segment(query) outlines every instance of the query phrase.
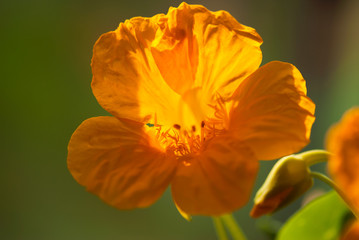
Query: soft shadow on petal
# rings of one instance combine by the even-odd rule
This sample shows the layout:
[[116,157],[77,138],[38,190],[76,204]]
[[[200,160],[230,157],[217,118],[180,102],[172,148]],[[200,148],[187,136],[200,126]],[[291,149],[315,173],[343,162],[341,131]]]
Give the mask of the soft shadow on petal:
[[230,131],[251,147],[259,160],[269,160],[277,158],[297,152],[309,143],[310,134],[312,125],[315,119],[314,115],[315,105],[306,95],[306,90],[305,81],[299,71],[291,64],[280,62],[270,62],[260,68],[245,80],[237,89],[233,96],[233,105],[230,114]]
[[162,17],[158,22],[161,30],[158,31],[155,39],[152,44],[152,52],[158,66],[164,79],[174,91],[182,95],[191,88],[203,87],[205,93],[209,99],[214,96],[217,91],[224,98],[230,96],[242,80],[257,69],[261,61],[262,57],[260,47],[262,40],[255,30],[251,28],[240,24],[226,11],[211,12],[204,7],[199,5],[190,5],[183,3],[177,8],[170,8],[167,15]]
[[92,67],[93,76],[92,87],[95,96],[102,107],[116,117],[132,119],[137,121],[154,123],[157,119],[159,124],[171,126],[178,123],[179,113],[174,111],[183,100],[180,96],[193,89],[201,88],[203,93],[200,100],[206,104],[212,104],[218,92],[224,99],[230,97],[241,81],[257,69],[260,64],[262,57],[260,47],[262,40],[255,30],[240,24],[226,11],[211,12],[202,6],[183,3],[177,8],[170,8],[167,15],[160,14],[150,18],[135,17],[122,23],[116,30],[102,35],[96,43],[93,50]]
[[172,194],[175,202],[186,213],[192,215],[220,215],[231,212],[243,206],[248,202],[258,169],[258,163],[250,149],[234,139],[230,138],[226,135],[213,139],[203,151],[199,155],[186,156],[179,164],[174,178],[172,182]]
[[182,4],[178,9],[171,7],[166,16],[163,16],[158,22],[160,29],[157,33],[156,39],[152,43],[151,51],[158,67],[164,79],[173,90],[182,96],[187,91],[192,88],[194,82],[198,64],[198,44],[196,38],[193,34],[194,17],[187,4]]
[[67,161],[69,170],[75,179],[89,191],[97,195],[107,203],[120,209],[129,209],[148,206],[155,202],[162,194],[168,186],[173,175],[176,165],[176,160],[169,157],[163,152],[151,146],[149,137],[144,133],[142,124],[127,120],[122,120],[112,117],[96,117],[85,120],[77,129],[72,136],[68,148],[68,157]]
[[177,93],[173,91],[163,79],[150,50],[150,44],[155,38],[156,33],[159,28],[157,22],[163,15],[157,15],[151,18],[145,18],[137,17],[120,24],[116,31],[109,32],[102,35],[97,41],[94,47],[92,62],[92,71],[93,75],[92,84],[92,89],[95,96],[102,107],[113,115],[120,118],[126,118],[142,122],[154,122],[155,116],[161,121],[160,124],[166,124],[173,125],[175,122],[168,113],[173,111],[177,105],[180,97]]
[[328,151],[332,153],[328,164],[330,172],[338,186],[341,188],[357,213],[359,214],[359,137],[359,107],[356,107],[345,113],[341,121],[330,129],[326,139],[327,143],[326,143]]

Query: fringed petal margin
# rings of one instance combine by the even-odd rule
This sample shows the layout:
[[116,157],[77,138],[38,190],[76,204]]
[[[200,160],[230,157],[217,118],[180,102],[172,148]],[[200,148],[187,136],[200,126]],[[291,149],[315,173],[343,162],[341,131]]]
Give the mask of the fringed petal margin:
[[207,104],[214,104],[217,92],[225,99],[231,96],[233,92],[243,80],[257,69],[261,62],[262,58],[260,47],[262,40],[254,29],[238,23],[229,13],[224,11],[212,12],[199,5],[190,5],[183,3],[177,8],[170,8],[167,15],[161,14],[148,18],[138,17],[125,21],[116,30],[102,35],[96,43],[93,50],[92,67],[93,76],[92,87],[94,95],[103,108],[118,118],[128,118],[136,121],[155,123],[156,119],[160,120],[159,124],[173,126],[179,118],[177,111],[172,112],[179,107],[182,102],[186,100],[184,95],[193,89],[201,89],[201,101]]

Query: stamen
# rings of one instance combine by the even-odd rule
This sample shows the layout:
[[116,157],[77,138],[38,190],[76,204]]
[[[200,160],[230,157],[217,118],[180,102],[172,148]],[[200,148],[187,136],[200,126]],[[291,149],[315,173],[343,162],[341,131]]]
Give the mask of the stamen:
[[192,125],[189,129],[178,124],[174,124],[173,126],[162,126],[157,123],[157,115],[154,116],[154,126],[157,132],[157,139],[165,150],[174,154],[178,157],[180,157],[188,154],[197,153],[201,150],[204,142],[212,138],[223,134],[227,131],[228,127],[228,113],[226,107],[226,101],[218,94],[216,104],[210,106],[213,110],[213,114],[211,118],[207,118],[200,122],[200,132],[197,132],[196,125]]
[[154,121],[154,125],[157,126],[157,114],[155,112]]
[[200,141],[203,142],[205,140],[204,135],[204,124],[205,126],[204,121],[202,121],[201,124],[201,136]]

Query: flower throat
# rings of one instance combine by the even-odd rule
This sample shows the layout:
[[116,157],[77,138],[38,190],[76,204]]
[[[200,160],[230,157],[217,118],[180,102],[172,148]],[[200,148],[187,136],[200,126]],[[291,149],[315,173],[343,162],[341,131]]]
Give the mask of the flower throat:
[[183,127],[179,124],[175,124],[171,127],[164,128],[164,126],[157,124],[157,120],[156,118],[154,124],[147,123],[146,125],[152,128],[153,127],[155,131],[155,137],[161,148],[166,150],[166,152],[172,153],[178,156],[184,156],[190,154],[195,154],[201,151],[202,148],[205,147],[206,143],[215,137],[224,133],[228,125],[228,115],[223,98],[219,97],[218,96],[216,105],[207,105],[213,109],[213,117],[207,117],[206,120],[202,120],[200,124],[200,129],[194,125],[188,128]]

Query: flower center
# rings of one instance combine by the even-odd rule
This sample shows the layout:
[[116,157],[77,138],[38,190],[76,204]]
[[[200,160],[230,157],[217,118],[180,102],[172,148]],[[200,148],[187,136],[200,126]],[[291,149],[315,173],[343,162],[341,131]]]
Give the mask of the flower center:
[[160,148],[165,150],[167,152],[175,154],[177,156],[184,156],[190,154],[194,154],[198,153],[205,147],[206,143],[216,136],[221,135],[228,129],[228,110],[227,112],[225,101],[218,95],[215,105],[208,105],[212,110],[212,117],[205,117],[205,119],[201,121],[199,127],[194,124],[190,127],[181,125],[182,124],[177,123],[172,126],[168,127],[160,125],[156,122],[153,124],[147,124],[152,130],[154,137]]
[[[171,152],[178,156],[183,156],[192,153],[196,153],[200,150],[202,143],[204,140],[203,135],[204,127],[197,131],[196,127],[194,125],[191,131],[182,130],[180,125],[176,124],[174,126],[166,130],[162,130],[162,127],[160,126],[157,127],[157,132],[156,137],[162,147],[166,149],[167,152]],[[198,131],[202,133],[199,134]]]

